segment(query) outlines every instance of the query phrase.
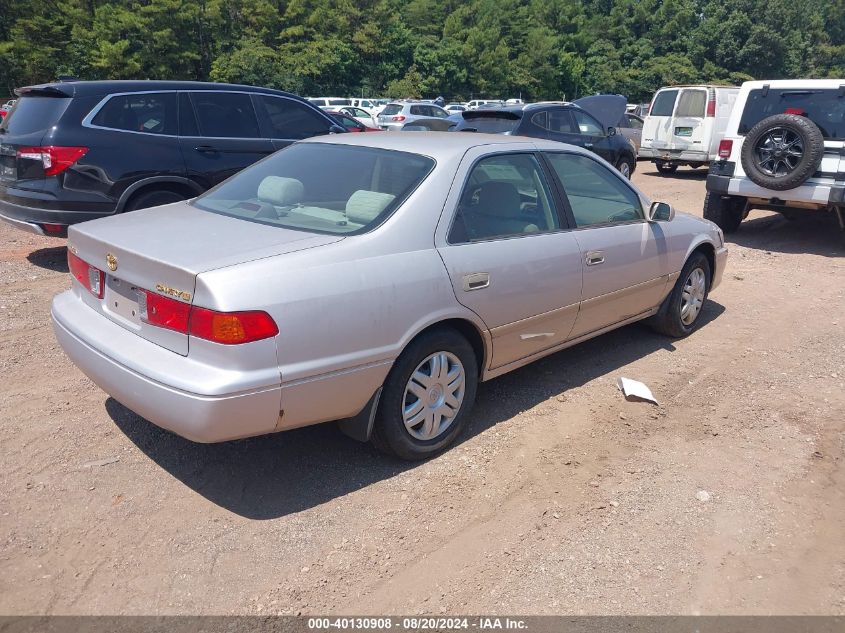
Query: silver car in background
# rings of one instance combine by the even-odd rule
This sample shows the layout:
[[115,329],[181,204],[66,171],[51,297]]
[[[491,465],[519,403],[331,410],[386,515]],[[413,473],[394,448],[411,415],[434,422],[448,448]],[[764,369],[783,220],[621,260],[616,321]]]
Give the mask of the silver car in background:
[[216,442],[338,420],[347,434],[406,459],[424,459],[453,444],[464,426],[479,383],[617,327],[648,317],[656,330],[675,337],[688,335],[700,324],[702,305],[723,276],[727,253],[720,230],[711,222],[678,213],[665,203],[652,203],[611,165],[586,150],[550,141],[494,135],[420,132],[416,134],[355,134],[320,137],[297,143],[248,168],[196,199],[71,226],[67,247],[73,287],[53,299],[52,316],[58,341],[73,361],[111,396],[153,423],[198,442]]
[[446,119],[450,113],[438,106],[431,103],[413,102],[391,102],[379,114],[377,118],[378,125],[381,129],[389,131],[400,131],[407,125],[411,125],[417,120]]

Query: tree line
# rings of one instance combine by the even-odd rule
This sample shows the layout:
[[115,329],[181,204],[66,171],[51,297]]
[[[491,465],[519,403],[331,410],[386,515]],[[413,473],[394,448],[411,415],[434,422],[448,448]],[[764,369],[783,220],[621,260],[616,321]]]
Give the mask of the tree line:
[[845,77],[845,0],[476,0],[0,0],[0,90],[55,80],[61,74],[87,79],[185,79],[242,83],[278,88],[303,95],[415,97],[442,95],[451,100],[478,97],[522,98],[528,100],[572,98],[598,92],[621,93],[636,101],[648,100],[655,89],[666,84],[707,82],[735,84],[753,78],[808,77]]

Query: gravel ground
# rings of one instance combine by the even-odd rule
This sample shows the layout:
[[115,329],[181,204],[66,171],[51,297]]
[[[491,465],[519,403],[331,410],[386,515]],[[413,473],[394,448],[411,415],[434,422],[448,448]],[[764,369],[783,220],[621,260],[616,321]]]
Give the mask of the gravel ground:
[[[830,217],[791,221],[756,211],[730,241],[729,269],[703,315],[704,327],[686,340],[672,341],[634,324],[482,385],[468,430],[458,446],[428,463],[411,465],[384,458],[326,425],[220,445],[196,445],[156,428],[106,396],[67,360],[53,338],[48,316],[51,296],[69,286],[63,241],[31,236],[0,225],[0,455],[0,614],[495,613],[532,614],[845,614],[845,283],[845,249]],[[634,179],[648,194],[700,215],[704,189],[703,169],[662,177],[643,162]],[[650,385],[661,405],[625,402],[614,384],[620,374]]]

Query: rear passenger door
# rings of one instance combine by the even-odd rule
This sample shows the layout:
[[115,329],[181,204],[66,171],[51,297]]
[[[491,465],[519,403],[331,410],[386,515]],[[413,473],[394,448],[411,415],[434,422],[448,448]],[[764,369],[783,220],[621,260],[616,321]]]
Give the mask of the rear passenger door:
[[207,187],[213,186],[274,151],[273,143],[262,134],[251,96],[247,92],[194,91],[179,93],[180,143],[189,177]]
[[491,331],[493,351],[489,367],[495,369],[531,356],[565,342],[576,319],[581,290],[580,252],[572,231],[562,225],[552,188],[537,156],[528,146],[525,152],[494,154],[482,146],[467,153],[456,175],[455,185],[447,198],[446,209],[453,210],[443,215],[436,240],[458,301],[478,315]]
[[668,245],[663,223],[646,221],[640,196],[617,171],[587,155],[549,152],[545,155],[562,188],[570,221],[576,228],[572,233],[579,245],[583,278],[581,305],[571,337],[581,336],[643,313],[658,305],[664,296],[669,272]]
[[281,149],[298,140],[326,134],[332,132],[332,125],[336,125],[328,116],[296,100],[278,96],[261,94],[253,95],[256,104],[263,135],[272,139],[274,149]]

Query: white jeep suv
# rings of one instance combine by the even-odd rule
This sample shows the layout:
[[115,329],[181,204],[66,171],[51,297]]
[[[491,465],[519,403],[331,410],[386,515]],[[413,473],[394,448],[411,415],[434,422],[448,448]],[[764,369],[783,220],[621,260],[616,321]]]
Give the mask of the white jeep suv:
[[752,208],[777,211],[789,217],[807,210],[826,210],[835,214],[841,228],[845,231],[845,79],[781,80],[747,82],[742,85],[719,147],[719,159],[711,163],[707,180],[703,214],[726,232],[735,231]]

